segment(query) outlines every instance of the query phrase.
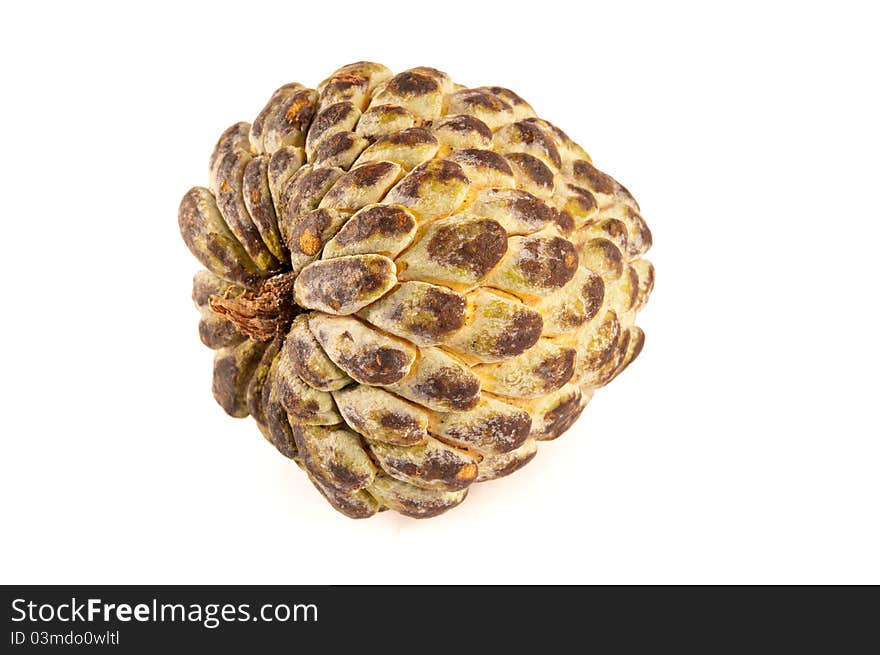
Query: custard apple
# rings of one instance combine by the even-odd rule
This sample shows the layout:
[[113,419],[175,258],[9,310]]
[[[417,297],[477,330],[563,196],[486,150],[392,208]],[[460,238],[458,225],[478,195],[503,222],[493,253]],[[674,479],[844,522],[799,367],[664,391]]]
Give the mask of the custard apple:
[[349,517],[364,518],[388,508],[411,517],[432,517],[462,503],[471,484],[509,475],[534,458],[539,442],[555,439],[572,425],[596,390],[616,377],[642,350],[645,335],[633,322],[652,290],[655,270],[644,256],[653,239],[634,198],[623,186],[595,167],[585,151],[514,92],[498,86],[463,87],[435,68],[419,67],[395,75],[381,64],[360,62],[339,69],[313,89],[294,82],[277,89],[252,123],[235,123],[222,134],[210,158],[208,186],[188,190],[179,206],[179,227],[186,244],[205,269],[194,275],[193,299],[200,312],[199,333],[204,344],[216,351],[212,393],[232,417],[252,417],[267,440],[300,467],[332,506]]

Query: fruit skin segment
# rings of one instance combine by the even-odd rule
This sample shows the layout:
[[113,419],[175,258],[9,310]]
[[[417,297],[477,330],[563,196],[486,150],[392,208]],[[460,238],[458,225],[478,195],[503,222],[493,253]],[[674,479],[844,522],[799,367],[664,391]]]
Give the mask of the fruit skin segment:
[[413,518],[434,517],[464,502],[470,485],[513,474],[572,426],[596,391],[621,373],[642,351],[646,335],[634,322],[654,288],[655,268],[644,256],[652,243],[651,233],[631,192],[595,166],[584,150],[513,91],[499,86],[464,88],[439,69],[419,67],[396,74],[379,63],[359,62],[338,69],[313,89],[296,82],[277,88],[252,123],[238,122],[221,133],[209,160],[207,180],[185,193],[177,214],[181,236],[204,268],[194,276],[192,296],[199,313],[199,338],[216,353],[212,387],[217,402],[232,417],[252,416],[265,439],[300,468],[332,507],[350,518],[366,518],[388,509]]

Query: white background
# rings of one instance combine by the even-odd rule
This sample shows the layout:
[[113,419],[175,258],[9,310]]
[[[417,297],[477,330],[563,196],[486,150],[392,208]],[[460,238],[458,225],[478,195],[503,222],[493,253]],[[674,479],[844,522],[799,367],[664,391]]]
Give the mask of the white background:
[[[880,583],[877,254],[878,244],[878,22],[868,3],[734,3],[727,9],[668,3],[288,2],[272,5],[252,2],[150,6],[15,3],[2,9],[2,310],[4,414],[2,418],[0,580],[5,583],[533,583]],[[639,321],[647,333],[646,350],[626,374],[598,393],[575,428],[542,448],[534,462],[511,478],[477,486],[461,508],[421,523],[389,513],[353,522],[331,510],[296,467],[268,447],[252,423],[226,417],[210,396],[211,353],[198,342],[189,284],[198,265],[179,238],[175,214],[180,197],[192,185],[206,183],[206,159],[220,131],[237,120],[251,120],[277,85],[295,80],[314,85],[338,66],[361,59],[381,61],[396,71],[423,64],[440,68],[467,85],[498,84],[513,88],[589,150],[597,164],[634,191],[654,233],[658,287]]]

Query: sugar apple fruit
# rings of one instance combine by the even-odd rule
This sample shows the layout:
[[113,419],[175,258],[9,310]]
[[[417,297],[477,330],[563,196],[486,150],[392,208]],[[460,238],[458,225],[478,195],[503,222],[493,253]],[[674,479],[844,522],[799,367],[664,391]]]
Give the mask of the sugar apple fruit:
[[471,484],[511,474],[534,458],[538,442],[554,439],[571,426],[595,391],[618,375],[642,350],[645,335],[633,322],[651,292],[655,271],[644,257],[652,237],[634,198],[622,185],[593,166],[587,153],[510,89],[494,86],[463,88],[439,70],[422,66],[394,75],[385,66],[361,61],[339,69],[313,89],[294,82],[277,89],[252,124],[237,122],[222,134],[210,158],[208,186],[188,190],[179,207],[179,228],[188,247],[206,269],[195,274],[192,297],[201,314],[199,330],[202,343],[216,350],[212,390],[221,408],[234,417],[252,416],[266,439],[301,468],[333,507],[349,517],[364,518],[388,508],[411,517],[433,517],[463,502]]

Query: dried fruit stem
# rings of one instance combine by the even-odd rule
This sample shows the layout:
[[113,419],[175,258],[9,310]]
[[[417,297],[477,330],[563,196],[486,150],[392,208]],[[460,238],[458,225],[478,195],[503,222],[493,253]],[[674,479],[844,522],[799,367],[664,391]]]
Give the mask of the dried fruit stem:
[[286,333],[293,319],[301,310],[293,301],[293,288],[296,274],[289,272],[272,277],[263,282],[257,291],[248,291],[237,297],[232,297],[228,290],[222,295],[212,295],[209,299],[209,305],[212,311],[232,323],[239,332],[260,341],[268,341],[280,334]]

